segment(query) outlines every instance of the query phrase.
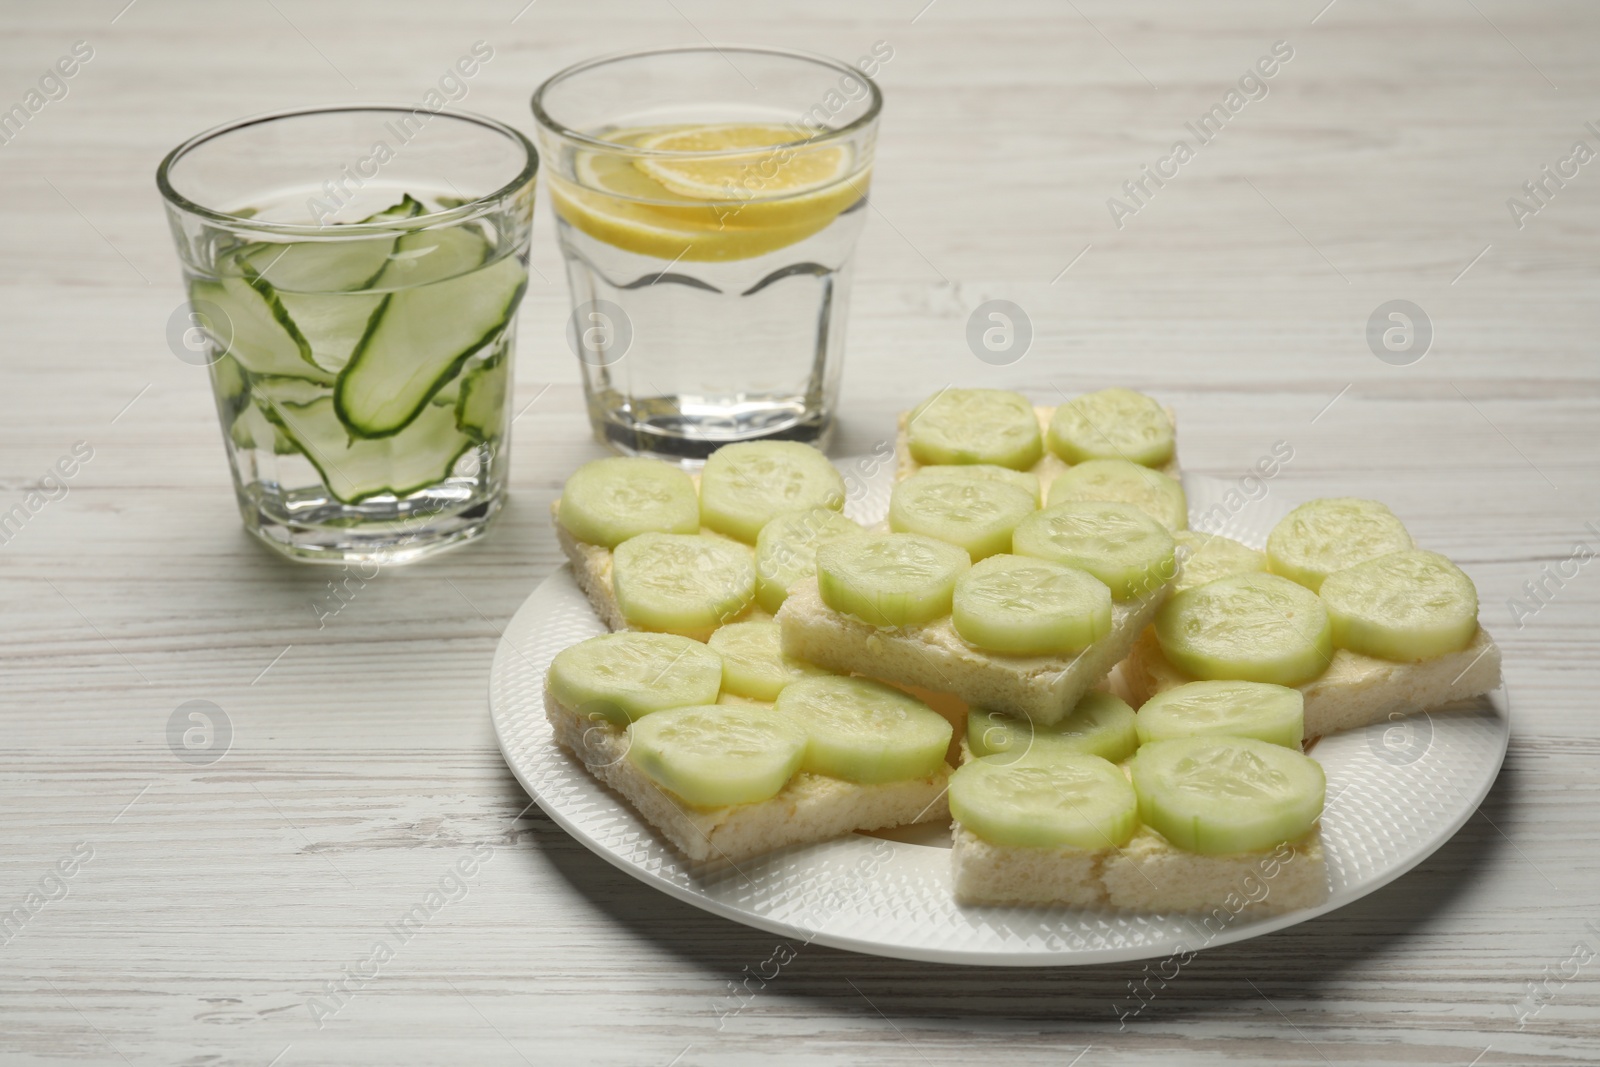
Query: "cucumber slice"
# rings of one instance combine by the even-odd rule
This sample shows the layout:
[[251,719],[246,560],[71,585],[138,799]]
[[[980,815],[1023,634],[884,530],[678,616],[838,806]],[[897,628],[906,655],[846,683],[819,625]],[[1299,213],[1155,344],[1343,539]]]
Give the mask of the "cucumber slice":
[[1116,763],[1132,755],[1139,743],[1135,713],[1129,705],[1112,694],[1101,691],[1092,691],[1083,697],[1067,717],[1053,725],[1036,724],[1028,719],[975,709],[968,712],[967,743],[974,757],[991,757],[996,763],[1014,763],[1036,754],[1059,751],[1093,755]]
[[717,627],[743,613],[753,601],[755,572],[750,548],[716,537],[646,532],[622,542],[613,552],[613,582],[616,600],[629,625],[704,639]]
[[1158,612],[1153,626],[1163,652],[1174,665],[1201,680],[1242,680],[1297,686],[1320,676],[1331,662],[1333,650],[1330,616],[1319,598],[1299,585],[1273,574],[1247,574],[1224,578],[1174,595]]
[[1100,757],[1068,752],[1042,752],[1026,760],[1005,763],[1005,757],[990,756],[967,763],[951,776],[948,801],[954,818],[984,841],[1005,846],[1068,848],[1095,851],[1122,847],[1131,839],[1138,826],[1138,799],[1122,770]]
[[1421,550],[1395,552],[1335,573],[1323,583],[1320,596],[1331,618],[1334,644],[1361,654],[1394,661],[1418,661],[1462,650],[1471,643],[1478,629],[1478,598],[1474,582],[1445,556]]
[[945,478],[959,480],[997,480],[1016,487],[1029,495],[1037,508],[1041,495],[1040,477],[1030,471],[1016,470],[992,464],[976,464],[939,464],[922,466],[917,472],[917,476],[925,478]]
[[1038,417],[1028,400],[1016,392],[988,389],[946,389],[919,404],[908,419],[908,443],[912,458],[923,464],[991,464],[1016,470],[1028,470],[1039,460],[1043,452]]
[[567,479],[558,505],[558,522],[578,541],[614,548],[633,537],[646,532],[693,534],[699,531],[699,507],[693,480],[681,470],[653,458],[611,457],[587,462]]
[[795,582],[816,575],[816,551],[819,546],[843,539],[866,536],[866,531],[861,526],[832,509],[821,507],[778,515],[762,527],[756,539],[757,599],[760,606],[772,613],[777,613]]
[[552,698],[564,708],[586,717],[596,716],[621,725],[666,708],[714,704],[720,691],[723,667],[719,655],[698,642],[675,635],[623,631],[594,637],[560,651],[551,662],[546,682]]
[[449,228],[422,230],[406,234],[395,240],[387,263],[370,285],[379,290],[396,290],[422,286],[463,275],[484,264],[492,249],[484,237],[469,225]]
[[1296,508],[1272,529],[1266,546],[1271,571],[1317,592],[1328,575],[1382,555],[1412,548],[1412,539],[1401,521],[1381,502],[1354,498],[1330,498],[1311,501]]
[[395,245],[395,239],[391,234],[370,237],[337,238],[321,241],[252,244],[239,252],[238,261],[242,274],[266,281],[277,289],[307,293],[347,292],[367,288],[384,270]]
[[1163,589],[1176,575],[1175,544],[1170,530],[1141,510],[1126,504],[1107,502],[1067,502],[1034,514],[1019,524],[1012,537],[1015,554],[1053,561],[1085,570],[1108,586],[1114,599],[1127,600],[1149,596]]
[[[306,294],[322,294],[363,289],[371,285],[385,269],[397,243],[392,235],[365,237],[337,237],[337,227],[329,227],[330,238],[326,240],[282,243],[257,243],[240,250],[238,261],[244,274],[261,278],[277,289]],[[408,194],[396,205],[363,219],[360,223],[376,223],[416,217],[423,213],[423,206]]]
[[278,300],[275,290],[268,284],[229,276],[214,282],[192,281],[189,287],[191,306],[207,301],[219,309],[227,321],[205,324],[215,343],[236,359],[245,370],[257,375],[291,375],[329,384],[334,378],[314,362],[309,345]]
[[1298,750],[1303,739],[1303,696],[1299,690],[1271,684],[1245,681],[1201,681],[1184,684],[1157,694],[1144,703],[1137,714],[1138,741],[1142,743],[1188,737],[1224,736],[1247,737]]
[[722,689],[728,693],[768,702],[775,700],[787,685],[803,677],[826,674],[822,669],[784,655],[781,648],[781,632],[778,624],[771,621],[750,621],[725,625],[711,635],[707,646],[722,657]]
[[1119,459],[1148,467],[1158,467],[1170,460],[1174,449],[1174,433],[1172,423],[1161,405],[1146,395],[1125,388],[1115,387],[1080,396],[1057,407],[1049,425],[1048,440],[1050,449],[1068,464],[1076,464],[1103,459]]
[[891,531],[926,535],[962,547],[975,561],[1011,550],[1012,532],[1020,521],[1037,509],[1037,498],[1016,487],[993,479],[956,479],[918,474],[896,484],[892,490],[888,518]]
[[1143,745],[1131,760],[1130,767],[1141,819],[1177,847],[1198,854],[1215,855],[1263,850],[1304,836],[1314,827],[1324,807],[1325,775],[1317,761],[1286,747],[1251,738],[1202,737],[1156,741]]
[[1185,530],[1174,533],[1180,569],[1173,588],[1176,592],[1235,574],[1267,572],[1269,568],[1266,554],[1226,537]]
[[459,398],[453,402],[458,428],[468,436],[479,442],[486,442],[500,438],[505,422],[508,361],[502,355],[480,365],[460,377]]
[[399,432],[418,415],[434,393],[456,375],[467,359],[506,331],[526,286],[526,267],[514,256],[508,256],[469,274],[390,293],[368,332],[338,376],[334,399],[340,417],[356,436],[376,438]]
[[726,445],[717,450],[706,460],[701,479],[701,521],[709,528],[753,545],[761,528],[779,513],[822,506],[839,512],[845,500],[845,487],[841,475],[818,449],[796,442],[760,441]]
[[709,808],[761,802],[778,794],[799,768],[808,744],[805,732],[797,723],[773,710],[753,705],[713,705],[663,709],[630,725],[628,758],[655,783],[692,806]]
[[952,605],[952,622],[957,633],[969,643],[986,650],[1013,655],[1056,655],[1084,648],[1111,632],[1112,598],[1108,586],[1084,570],[1046,560],[998,554],[976,564],[956,582]]
[[890,534],[840,540],[819,547],[816,553],[817,577],[820,595],[828,606],[874,626],[895,627],[925,623],[950,613],[955,582],[970,568],[970,558],[962,548],[915,534]]
[[802,768],[809,772],[866,784],[930,777],[942,769],[953,732],[950,722],[917,699],[897,689],[865,679],[829,676],[800,679],[789,684],[777,697],[776,709],[804,726],[808,739]]
[[386,494],[399,498],[435,485],[447,478],[458,459],[476,444],[456,428],[453,411],[430,406],[400,434],[375,440],[352,438],[334,410],[334,401],[326,395],[306,403],[286,402],[257,397],[263,413],[316,468],[333,497],[350,505]]
[[1097,460],[1082,462],[1056,477],[1049,487],[1048,502],[1050,506],[1069,501],[1110,501],[1133,505],[1175,532],[1187,528],[1187,501],[1181,484],[1166,474],[1121,459]]

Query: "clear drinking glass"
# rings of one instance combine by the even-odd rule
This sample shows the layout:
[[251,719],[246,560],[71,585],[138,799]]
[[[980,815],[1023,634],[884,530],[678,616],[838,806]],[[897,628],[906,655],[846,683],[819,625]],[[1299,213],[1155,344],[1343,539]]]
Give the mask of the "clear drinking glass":
[[402,561],[478,536],[501,505],[506,479],[515,317],[524,290],[537,156],[529,139],[506,125],[466,113],[394,106],[340,106],[283,112],[246,119],[198,135],[170,152],[156,172],[184,271],[189,303],[185,345],[208,364],[243,519],[249,531],[287,555],[301,559]]
[[567,338],[581,360],[590,415],[597,437],[625,452],[692,464],[732,440],[785,439],[824,444],[831,429],[841,367],[854,245],[862,228],[882,96],[877,86],[857,68],[827,58],[772,49],[704,46],[647,51],[591,60],[559,72],[537,89],[532,102],[574,308]]

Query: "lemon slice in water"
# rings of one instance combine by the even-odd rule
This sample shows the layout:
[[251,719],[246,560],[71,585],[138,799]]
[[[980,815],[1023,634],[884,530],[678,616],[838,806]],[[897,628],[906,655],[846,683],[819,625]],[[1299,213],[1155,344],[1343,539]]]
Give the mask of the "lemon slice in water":
[[[610,131],[604,136],[618,145],[617,151],[587,150],[575,154],[572,179],[552,173],[550,187],[555,210],[564,221],[597,239],[637,254],[673,260],[726,261],[750,258],[780,249],[815,234],[860,200],[867,187],[868,172],[854,173],[854,153],[847,144],[796,145],[797,130],[776,126],[722,124]],[[714,159],[694,154],[720,152]]]

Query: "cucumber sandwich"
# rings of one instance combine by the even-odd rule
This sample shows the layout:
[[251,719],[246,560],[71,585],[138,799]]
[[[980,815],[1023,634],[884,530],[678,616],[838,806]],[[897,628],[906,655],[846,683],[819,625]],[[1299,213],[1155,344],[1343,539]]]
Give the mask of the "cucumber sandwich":
[[[778,615],[787,653],[818,665],[953,695],[970,704],[1048,724],[1060,721],[1128,652],[1161,605],[1176,574],[1175,541],[1168,528],[1132,504],[1071,500],[1040,510],[1027,510],[1013,528],[1005,551],[987,555],[974,549],[966,517],[922,523],[923,532],[878,534],[835,541],[816,550],[816,575],[794,584]],[[994,480],[996,516],[1025,494]],[[897,492],[931,476],[923,471],[900,483]]]
[[964,903],[1099,907],[1155,912],[1200,911],[1226,906],[1231,914],[1279,912],[1316,904],[1327,896],[1326,865],[1319,834],[1326,782],[1319,764],[1302,753],[1300,693],[1267,683],[1200,683],[1172,690],[1137,713],[1106,691],[1089,693],[1063,722],[1050,726],[982,711],[971,712],[961,768],[950,778],[949,802],[954,819],[953,880],[956,897]]
[[1165,604],[1124,665],[1122,678],[1137,703],[1194,680],[1270,682],[1297,688],[1303,695],[1306,734],[1315,737],[1483,694],[1499,685],[1500,653],[1489,634],[1478,625],[1478,598],[1473,582],[1446,557],[1416,548],[1400,519],[1377,501],[1342,498],[1313,501],[1294,510],[1272,529],[1265,555],[1215,536],[1197,544],[1193,585],[1180,573],[1180,590]]
[[[738,623],[718,631],[709,646],[679,635],[624,631],[593,638],[559,652],[546,675],[545,705],[558,742],[573,752],[596,778],[618,792],[668,841],[692,862],[735,862],[776,848],[825,840],[846,833],[949,818],[945,795],[950,769],[944,759],[953,733],[949,722],[916,699],[880,683],[829,674],[783,659],[771,623]],[[772,703],[727,698],[731,692],[768,696]]]
[[739,620],[769,618],[786,597],[788,585],[810,573],[816,545],[866,532],[840,513],[844,500],[844,480],[821,452],[808,445],[790,442],[753,442],[723,446],[707,463],[698,480],[669,464],[649,458],[615,457],[588,462],[570,477],[552,510],[559,541],[579,583],[602,620],[613,630],[632,629],[673,633],[704,641],[722,625]]

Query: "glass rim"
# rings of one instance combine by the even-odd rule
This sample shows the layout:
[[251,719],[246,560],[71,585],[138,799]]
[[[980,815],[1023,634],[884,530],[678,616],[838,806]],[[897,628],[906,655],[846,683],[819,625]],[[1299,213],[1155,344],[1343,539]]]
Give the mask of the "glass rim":
[[163,158],[156,171],[156,186],[168,204],[191,214],[236,229],[282,235],[314,237],[330,237],[329,225],[273,222],[241,216],[202,205],[177,192],[170,180],[171,169],[193,150],[225,134],[283,119],[348,112],[385,112],[411,114],[419,111],[467,122],[500,133],[522,148],[526,160],[516,177],[491,192],[452,208],[389,222],[339,224],[338,237],[365,236],[397,231],[409,231],[467,219],[536,179],[540,159],[534,144],[525,134],[510,125],[477,113],[448,108],[434,110],[407,105],[378,103],[350,103],[282,109],[239,118],[201,131],[179,144]]
[[703,43],[623,51],[594,57],[566,67],[547,78],[533,93],[530,103],[535,120],[542,129],[563,139],[599,150],[639,157],[661,157],[677,159],[712,160],[723,158],[746,158],[754,151],[748,147],[707,151],[672,151],[621,145],[570,128],[556,120],[544,107],[543,98],[550,89],[563,81],[598,67],[626,60],[689,53],[715,54],[726,60],[726,53],[757,54],[805,61],[848,75],[865,83],[870,93],[870,104],[862,115],[840,128],[817,133],[812,136],[761,148],[789,148],[827,143],[848,137],[875,123],[882,109],[883,93],[875,80],[857,68],[827,55],[799,50],[756,45],[720,45]]

